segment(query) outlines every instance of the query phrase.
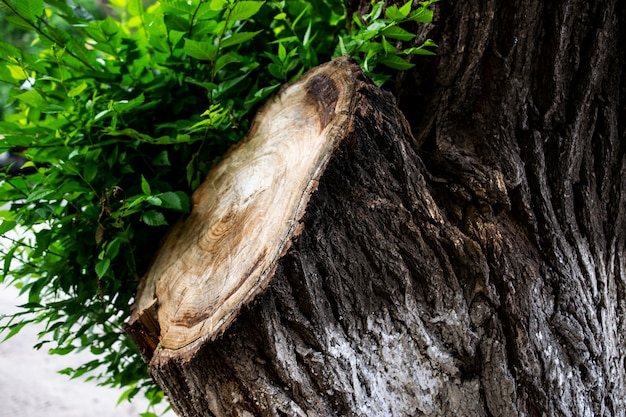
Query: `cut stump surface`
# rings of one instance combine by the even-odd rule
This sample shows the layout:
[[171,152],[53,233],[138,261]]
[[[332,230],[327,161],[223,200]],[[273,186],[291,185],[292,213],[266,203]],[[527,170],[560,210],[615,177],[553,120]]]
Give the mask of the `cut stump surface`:
[[299,221],[304,213],[310,196],[316,189],[318,180],[340,140],[351,110],[354,91],[353,73],[356,68],[348,59],[340,59],[308,73],[297,82],[286,86],[259,111],[247,136],[218,163],[192,197],[192,210],[190,215],[172,227],[150,269],[142,280],[127,330],[142,351],[144,358],[149,362],[156,347],[171,350],[186,348],[191,352],[205,340],[211,340],[224,331],[243,305],[251,301],[272,277],[277,262],[290,246],[290,242],[299,232]]

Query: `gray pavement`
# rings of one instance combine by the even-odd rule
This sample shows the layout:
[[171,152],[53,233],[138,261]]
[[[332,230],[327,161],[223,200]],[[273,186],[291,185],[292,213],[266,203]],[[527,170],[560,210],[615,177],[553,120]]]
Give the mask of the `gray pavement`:
[[[32,326],[26,326],[20,333],[0,345],[0,417],[137,417],[146,410],[147,402],[144,398],[135,398],[132,403],[124,402],[116,406],[121,391],[99,386],[94,381],[86,382],[80,379],[70,381],[69,376],[58,374],[58,370],[72,366],[75,367],[92,359],[88,353],[49,356],[45,347],[38,352],[31,347],[36,343],[38,329]],[[16,289],[0,284],[0,315],[16,310],[15,305],[20,304]],[[166,417],[176,417],[171,410]],[[0,338],[4,339],[5,333]]]

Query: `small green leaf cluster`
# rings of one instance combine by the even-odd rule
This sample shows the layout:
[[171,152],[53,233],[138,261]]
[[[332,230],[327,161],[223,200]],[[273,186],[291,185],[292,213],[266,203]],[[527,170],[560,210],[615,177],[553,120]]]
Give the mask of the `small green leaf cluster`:
[[433,20],[433,12],[429,7],[439,0],[431,0],[420,2],[417,8],[413,9],[413,1],[409,0],[403,6],[392,5],[384,9],[384,1],[373,1],[371,13],[361,16],[354,14],[350,32],[340,38],[337,47],[336,56],[350,55],[355,57],[367,75],[380,86],[391,77],[378,69],[377,64],[382,64],[390,68],[403,71],[412,68],[415,64],[408,62],[405,58],[410,55],[435,55],[431,49],[438,46],[429,38],[418,46],[403,48],[403,42],[412,42],[417,38],[415,34],[403,28],[402,25],[409,22],[428,23]]
[[261,102],[285,82],[294,80],[308,69],[339,55],[353,55],[379,84],[389,76],[375,70],[377,64],[401,70],[412,66],[403,57],[412,54],[431,54],[432,41],[404,49],[401,42],[412,42],[416,37],[400,26],[405,23],[431,21],[430,0],[413,10],[410,2],[383,10],[383,2],[374,3],[370,14],[354,17],[349,31],[342,0],[164,0],[151,4],[137,0],[112,0],[104,12],[91,2],[79,5],[65,0],[0,0],[0,14],[14,33],[27,34],[28,43],[16,45],[0,40],[0,95],[7,99],[0,123],[0,151],[18,152],[28,160],[22,175],[9,175],[6,169],[0,172],[0,282],[15,284],[28,299],[19,313],[0,318],[0,331],[9,339],[28,323],[37,322],[46,325],[37,347],[46,346],[53,355],[89,349],[98,358],[77,368],[62,371],[73,377],[98,378],[103,385],[126,387],[123,400],[143,391],[155,404],[164,397],[147,376],[137,350],[119,328],[129,316],[135,290],[169,224],[190,212],[190,196],[219,157],[249,129],[250,117]]

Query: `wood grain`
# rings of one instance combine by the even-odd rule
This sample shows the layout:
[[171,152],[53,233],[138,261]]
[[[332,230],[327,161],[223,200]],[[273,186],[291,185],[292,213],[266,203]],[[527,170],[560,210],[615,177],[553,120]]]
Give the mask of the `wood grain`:
[[304,212],[310,195],[316,189],[318,179],[342,136],[355,92],[350,77],[354,67],[347,64],[347,60],[338,60],[308,73],[297,82],[286,86],[259,111],[247,136],[214,167],[192,197],[192,211],[188,217],[173,226],[140,286],[127,330],[142,349],[145,359],[149,360],[156,347],[176,350],[207,339],[213,339],[227,327],[241,308],[266,286],[274,271],[277,261],[289,248],[291,239],[299,233],[299,221]]

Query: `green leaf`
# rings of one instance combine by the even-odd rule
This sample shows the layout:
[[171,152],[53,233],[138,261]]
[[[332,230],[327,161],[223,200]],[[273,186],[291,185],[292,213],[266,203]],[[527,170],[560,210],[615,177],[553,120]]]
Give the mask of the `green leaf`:
[[98,173],[98,164],[94,161],[89,161],[84,165],[83,176],[84,178],[87,183],[91,183],[96,177]]
[[169,14],[164,16],[164,22],[167,28],[167,29],[181,32],[185,33],[189,30],[190,24],[189,20],[183,17],[171,14]]
[[189,2],[182,0],[162,0],[160,3],[161,8],[165,14],[171,14],[179,16],[191,15],[194,10],[194,6]]
[[0,236],[3,235],[9,231],[14,229],[16,225],[16,222],[11,220],[4,220],[0,225]]
[[339,42],[338,47],[340,56],[345,56],[350,55],[350,54],[342,37],[341,36],[338,40]]
[[140,16],[143,11],[143,5],[141,0],[129,0],[128,2],[128,6],[127,10],[131,16]]
[[22,55],[21,51],[19,49],[12,45],[2,41],[0,41],[0,52],[3,56],[8,57],[21,57]]
[[389,25],[384,21],[380,20],[379,21],[375,21],[370,24],[363,30],[359,34],[358,38],[365,40],[371,39],[373,37],[378,35],[382,30]]
[[147,198],[145,199],[149,204],[157,206],[162,206],[163,203],[160,197],[156,195],[150,195],[152,196],[147,196]]
[[99,26],[103,34],[109,38],[113,37],[120,31],[120,27],[119,27],[117,22],[108,15],[107,18],[99,22]]
[[280,88],[281,84],[276,82],[275,84],[262,88],[254,92],[252,96],[246,99],[246,104],[251,105],[263,100],[267,97],[272,93]]
[[391,5],[393,6],[389,6],[386,10],[385,13],[387,17],[395,22],[399,22],[404,20],[407,16],[408,14],[409,13],[405,14],[399,9],[398,9],[397,5]]
[[244,20],[248,19],[256,14],[260,9],[264,3],[264,1],[237,1],[230,13],[229,19],[233,21]]
[[189,199],[187,195],[183,192],[173,192],[169,191],[158,195],[161,201],[161,206],[165,208],[183,212],[188,212],[189,208]]
[[213,20],[203,20],[199,21],[195,21],[193,28],[193,35],[194,39],[199,39],[212,38],[215,34],[220,22]]
[[175,52],[178,52],[179,48],[178,47],[180,40],[187,34],[186,31],[170,30],[169,37],[169,38],[171,45],[176,47]]
[[312,39],[311,37],[312,23],[310,20],[305,33],[303,37],[302,44],[305,48],[309,48],[310,46],[311,41],[315,38],[315,34]]
[[123,401],[132,399],[139,391],[139,389],[132,384],[130,388],[124,391],[118,400],[117,405],[118,405],[123,402]]
[[409,15],[408,20],[423,23],[427,23],[432,22],[433,18],[433,11],[429,9],[424,7],[420,7],[414,11]]
[[[98,368],[101,364],[99,360],[92,360],[82,365],[77,369],[67,368],[59,373],[65,373],[71,375],[71,379],[75,379],[80,377],[86,373]],[[68,372],[62,372],[66,370]],[[92,350],[94,350],[93,347],[92,345]]]
[[242,32],[236,33],[229,37],[223,40],[220,45],[224,48],[240,44],[245,42],[253,38],[257,35],[262,32],[261,30],[254,32]]
[[168,224],[163,214],[155,210],[150,210],[143,213],[142,219],[147,225],[152,226],[162,226]]
[[380,62],[385,65],[391,68],[398,70],[407,70],[415,66],[415,64],[410,63],[403,59],[395,55],[391,55],[382,59]]
[[81,83],[81,84],[73,88],[67,93],[68,97],[73,97],[78,95],[84,91],[87,87],[87,84],[85,83]]
[[95,271],[98,277],[98,278],[102,278],[107,272],[108,271],[110,266],[110,262],[111,262],[109,258],[104,258],[106,259],[101,260],[97,263],[95,267]]
[[226,5],[228,0],[211,0],[210,6],[211,10],[220,11],[224,9]]
[[54,193],[55,193],[55,190],[50,188],[40,188],[31,192],[26,200],[26,203],[29,203],[42,200]]
[[286,57],[286,50],[283,44],[284,43],[279,43],[278,56],[278,57],[281,62],[284,62]]
[[152,164],[155,166],[171,166],[169,159],[168,151],[164,150],[159,153],[154,159],[153,157]]
[[217,72],[227,65],[233,63],[240,62],[240,59],[235,55],[231,53],[226,54],[222,55],[216,60],[215,65],[215,72]]
[[413,34],[402,28],[394,25],[395,26],[390,26],[384,29],[381,33],[385,36],[389,38],[396,39],[404,41],[409,41],[415,38],[417,35]]
[[7,253],[3,254],[3,268],[2,275],[0,278],[0,283],[3,283],[5,278],[11,269],[13,259],[16,252],[18,248],[17,244],[10,249]]
[[[210,4],[206,2],[201,2],[195,13],[195,22],[202,20],[212,19],[220,15],[220,10],[216,10],[212,9]],[[194,27],[194,32],[198,28]]]
[[383,35],[381,44],[382,44],[384,52],[387,54],[393,54],[397,53],[397,49],[392,45],[388,43],[385,37]]
[[296,27],[298,23],[307,13],[310,9],[311,7],[311,3],[307,3],[305,7],[302,10],[300,14],[296,17],[292,23],[292,27]]
[[146,195],[150,195],[152,194],[150,185],[143,175],[141,177],[141,186],[142,192]]
[[[381,14],[384,5],[384,1],[379,1],[374,4],[373,3],[372,11],[369,13],[363,16],[363,17],[365,21],[374,21],[378,20]],[[398,7],[396,6],[392,6],[396,8]]]
[[28,105],[34,108],[42,108],[47,105],[47,101],[35,90],[30,90],[16,96],[15,97],[23,102]]
[[188,56],[201,60],[215,61],[217,57],[218,50],[216,46],[210,43],[206,42],[200,42],[185,38],[184,51]]
[[[186,77],[184,80],[185,82],[193,84],[201,87],[205,89],[209,92],[211,92],[217,88],[218,86],[217,84],[209,82],[202,82],[190,77]],[[179,126],[173,125],[170,127],[174,127],[177,129],[181,128],[184,126]],[[164,127],[167,125],[162,124],[157,126],[159,127]]]
[[49,349],[48,352],[51,355],[66,355],[76,350],[76,346],[67,346],[63,347],[60,347]]
[[146,201],[148,197],[144,195],[137,195],[131,197],[126,200],[124,207],[123,215],[128,215],[128,211],[133,208],[140,205]]
[[409,54],[422,55],[430,55],[428,56],[436,55],[436,53],[431,51],[427,49],[424,48],[429,47],[438,47],[438,45],[430,39],[427,39],[421,46],[412,48],[409,48],[403,51],[403,53],[409,55]]
[[[157,144],[164,144],[179,143],[185,141],[178,138],[184,135],[179,135],[174,139],[167,136],[163,136],[155,138],[148,135],[139,132],[134,129],[128,128],[120,130],[110,129],[112,128],[107,128],[103,130],[103,134],[104,133],[111,136],[126,136],[133,139],[148,143]],[[188,139],[183,137],[182,139]]]
[[122,243],[120,239],[116,238],[115,238],[107,244],[106,249],[106,254],[107,258],[112,259],[114,259],[118,254]]
[[434,52],[426,49],[422,47],[418,47],[416,48],[412,48],[408,51],[410,52],[404,51],[405,54],[410,54],[428,56],[434,56],[437,54]]
[[112,104],[115,111],[119,113],[126,113],[136,109],[140,106],[145,102],[145,97],[143,92],[136,97],[130,100],[120,100]]
[[[2,341],[3,342],[7,341],[9,339],[19,333],[19,331],[27,324],[31,322],[29,321],[23,321],[16,324],[9,326],[10,330],[9,332]],[[0,328],[2,330],[7,329],[5,328]]]
[[31,23],[33,19],[28,19],[28,22],[25,22],[24,20],[19,17],[15,15],[6,15],[2,17],[3,21],[3,23],[10,23],[16,27],[24,30],[29,32],[29,31],[33,30],[33,24]]
[[382,43],[380,42],[367,42],[369,43],[365,43],[359,48],[359,52],[366,52],[368,57],[371,57],[380,52],[383,52],[385,49]]
[[286,76],[285,70],[284,70],[283,66],[275,63],[272,63],[267,67],[270,74],[274,77],[279,80],[284,80]]
[[17,0],[16,7],[18,14],[22,16],[31,21],[33,21],[37,18],[43,14],[43,0]]
[[412,0],[408,0],[399,10],[400,14],[405,15],[403,16],[408,16],[411,11],[412,3],[413,2]]
[[9,71],[12,78],[17,81],[20,81],[28,79],[28,74],[21,66],[15,65],[7,65],[6,67]]

